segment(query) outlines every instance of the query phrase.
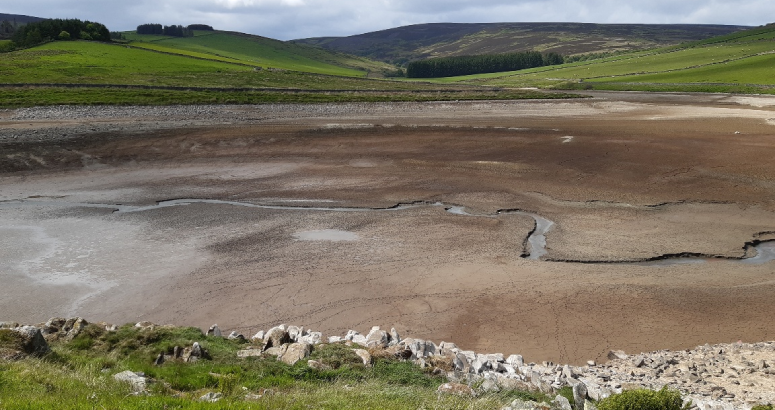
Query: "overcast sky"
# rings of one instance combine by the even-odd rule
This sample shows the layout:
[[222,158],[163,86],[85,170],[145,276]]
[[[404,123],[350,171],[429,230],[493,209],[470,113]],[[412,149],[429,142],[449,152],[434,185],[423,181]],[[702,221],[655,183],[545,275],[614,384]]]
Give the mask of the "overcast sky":
[[76,18],[101,22],[113,31],[131,30],[144,23],[177,24],[186,25],[194,23],[210,24],[217,29],[239,31],[283,40],[325,36],[345,36],[412,24],[440,22],[576,22],[603,23],[675,23],[759,25],[775,22],[775,0],[501,0],[132,0],[128,1],[104,0],[0,0],[0,13],[22,14],[50,18]]

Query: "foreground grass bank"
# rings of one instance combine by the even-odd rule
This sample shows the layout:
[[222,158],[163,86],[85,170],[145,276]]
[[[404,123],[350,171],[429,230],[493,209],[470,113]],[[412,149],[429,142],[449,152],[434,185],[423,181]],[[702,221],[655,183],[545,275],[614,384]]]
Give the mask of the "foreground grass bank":
[[[444,377],[405,361],[383,355],[373,357],[368,364],[352,350],[358,346],[347,346],[342,343],[317,345],[309,358],[323,364],[320,369],[311,368],[305,359],[291,366],[272,357],[237,358],[237,351],[248,346],[248,342],[204,335],[199,329],[193,328],[123,326],[110,333],[101,326],[90,324],[71,340],[62,339],[50,342],[51,351],[43,356],[11,361],[0,359],[0,408],[17,409],[80,409],[91,408],[130,409],[191,409],[218,408],[243,409],[498,409],[516,399],[546,401],[550,399],[539,393],[516,391],[483,394],[478,397],[437,394],[437,388],[446,381]],[[193,362],[171,361],[160,364],[153,364],[160,353],[170,353],[178,346],[191,346],[196,341],[206,352],[207,357]],[[115,380],[113,375],[126,370],[143,373],[152,380],[144,393],[138,394],[129,383]],[[10,330],[0,328],[0,351],[14,348],[14,336]],[[201,400],[207,393],[218,394],[220,399],[213,403]]]

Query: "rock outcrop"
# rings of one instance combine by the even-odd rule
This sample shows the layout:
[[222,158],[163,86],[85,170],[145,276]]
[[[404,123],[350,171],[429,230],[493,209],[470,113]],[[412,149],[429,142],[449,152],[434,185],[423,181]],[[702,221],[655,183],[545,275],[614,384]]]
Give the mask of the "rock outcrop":
[[17,326],[13,327],[1,328],[0,341],[0,358],[7,360],[17,360],[31,355],[36,356],[40,356],[46,354],[49,350],[49,346],[42,333],[40,328],[33,326]]
[[[253,339],[264,340],[263,354],[271,354],[288,363],[295,363],[308,357],[307,348],[324,342],[349,344],[365,365],[369,365],[374,354],[385,355],[404,360],[410,360],[420,366],[430,368],[434,373],[447,375],[449,386],[439,390],[452,392],[467,391],[458,386],[476,387],[482,392],[515,389],[538,391],[552,395],[567,386],[573,389],[575,403],[585,403],[588,399],[599,400],[626,389],[643,388],[658,390],[665,386],[680,391],[685,399],[693,401],[693,408],[704,410],[733,408],[738,409],[750,409],[753,405],[775,403],[775,342],[750,344],[708,345],[685,351],[661,351],[631,355],[619,350],[610,351],[608,363],[600,364],[590,361],[584,366],[560,365],[549,362],[537,363],[526,363],[521,355],[483,354],[461,349],[453,343],[443,342],[437,345],[433,341],[411,338],[400,339],[394,328],[387,332],[375,326],[365,336],[352,329],[343,336],[324,337],[321,333],[302,330],[298,327],[281,325],[266,332],[259,331]],[[240,358],[262,355],[262,349],[253,347],[239,352]],[[566,409],[570,406],[566,399],[557,396],[553,404],[554,408]],[[531,408],[532,404],[512,403],[511,408]],[[307,361],[311,368],[325,368],[321,362]]]
[[[691,400],[695,409],[705,410],[728,409],[749,409],[755,405],[775,403],[775,342],[704,345],[693,349],[676,351],[665,350],[631,355],[619,350],[610,350],[607,363],[597,364],[592,361],[583,366],[561,365],[549,362],[527,363],[521,355],[485,354],[462,349],[453,343],[443,341],[438,345],[431,341],[409,337],[401,339],[395,329],[386,331],[375,325],[365,336],[352,329],[342,336],[325,337],[322,333],[296,326],[279,325],[266,331],[259,331],[249,340],[234,330],[227,338],[250,344],[236,354],[241,358],[272,356],[290,365],[306,360],[307,366],[320,370],[330,368],[326,363],[309,359],[316,346],[326,342],[344,344],[352,351],[352,362],[370,366],[375,357],[388,357],[411,361],[435,374],[445,375],[449,382],[439,388],[439,393],[460,394],[474,396],[480,393],[516,389],[538,391],[554,396],[563,387],[571,387],[575,403],[585,403],[588,399],[599,400],[627,389],[644,388],[656,390],[666,386],[681,392],[686,401]],[[82,318],[52,318],[48,322],[35,326],[23,326],[13,322],[0,322],[0,359],[15,360],[31,355],[43,355],[49,351],[48,340],[73,340],[91,325]],[[161,365],[168,361],[191,362],[209,357],[209,353],[197,342],[188,347],[176,346],[171,353],[163,352],[156,356],[155,363]],[[129,382],[138,393],[144,391],[149,380],[141,373],[123,372],[113,376],[118,380]],[[565,410],[571,407],[565,398],[559,396],[551,404],[552,408]],[[536,403],[527,403],[515,400],[507,409],[538,408]],[[209,336],[222,337],[220,329],[215,324],[206,331]],[[156,324],[141,321],[135,326],[141,329],[154,329]],[[108,331],[117,330],[114,325],[98,323]]]

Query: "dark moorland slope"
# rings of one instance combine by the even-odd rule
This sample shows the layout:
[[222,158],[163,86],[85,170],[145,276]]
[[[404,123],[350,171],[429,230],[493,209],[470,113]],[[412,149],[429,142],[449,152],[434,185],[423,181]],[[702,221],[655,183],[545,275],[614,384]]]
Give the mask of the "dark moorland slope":
[[22,15],[8,14],[0,13],[0,21],[9,21],[13,22],[14,21],[18,23],[27,23],[36,22],[44,20],[44,18],[30,16]]
[[610,52],[648,48],[704,39],[734,32],[748,28],[743,26],[717,25],[669,25],[633,24],[551,23],[435,23],[406,26],[346,37],[325,37],[296,40],[300,42],[392,63],[401,63],[422,58],[527,51],[532,50],[570,55],[595,52]]

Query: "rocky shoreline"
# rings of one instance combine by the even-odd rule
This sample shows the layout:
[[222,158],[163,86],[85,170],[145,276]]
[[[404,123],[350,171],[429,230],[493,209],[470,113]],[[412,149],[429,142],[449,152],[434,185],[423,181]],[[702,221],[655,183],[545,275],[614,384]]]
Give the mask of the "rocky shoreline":
[[[693,349],[678,351],[663,350],[636,354],[627,354],[621,351],[610,351],[607,363],[588,362],[584,367],[550,363],[526,363],[521,355],[487,354],[462,349],[450,342],[435,343],[431,341],[400,336],[394,328],[387,332],[376,325],[366,335],[352,329],[342,336],[327,336],[300,326],[280,325],[247,337],[235,331],[225,337],[217,325],[213,325],[205,332],[209,336],[249,340],[246,348],[238,352],[238,358],[272,356],[291,365],[308,357],[317,344],[338,343],[349,345],[367,366],[374,356],[393,357],[412,362],[437,374],[446,376],[449,382],[439,388],[440,392],[474,395],[484,392],[514,389],[537,391],[553,395],[566,386],[572,387],[578,403],[583,399],[599,400],[624,390],[643,388],[658,390],[664,387],[680,391],[686,401],[691,400],[693,409],[708,410],[750,409],[756,405],[764,405],[775,402],[775,342],[718,344],[699,346]],[[47,341],[75,338],[89,322],[81,318],[53,318],[47,322],[32,326],[0,321],[0,329],[10,329],[22,335],[27,342],[22,352],[0,351],[0,359],[13,360],[48,351]],[[161,353],[156,360],[157,364],[170,360],[190,361],[207,355],[206,351],[196,344],[191,347],[180,348],[177,355],[166,356]],[[553,407],[564,409],[571,407],[558,395]],[[136,327],[147,328],[158,326],[149,322],[139,322]],[[116,325],[97,323],[108,331],[115,331]],[[309,367],[320,367],[324,364],[308,359]],[[525,408],[526,403],[515,403],[512,408]],[[144,387],[146,381],[138,380]]]

